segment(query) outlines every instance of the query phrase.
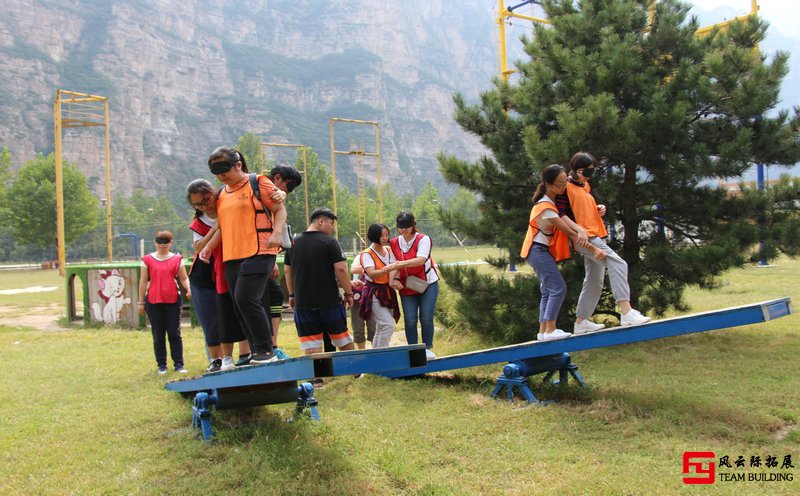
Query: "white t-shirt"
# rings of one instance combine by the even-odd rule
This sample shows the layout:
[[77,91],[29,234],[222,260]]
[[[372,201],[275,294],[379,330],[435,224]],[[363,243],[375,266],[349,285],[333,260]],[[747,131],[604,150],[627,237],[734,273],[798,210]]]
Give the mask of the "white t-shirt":
[[[532,241],[549,246],[551,237],[554,232],[554,228],[551,219],[558,218],[559,216],[557,211],[548,209],[543,211],[540,215],[535,218],[536,224],[539,230]],[[545,202],[549,202],[555,206],[555,202],[545,195],[536,203]]]
[[363,258],[363,267],[365,270],[365,276],[368,281],[374,281],[367,275],[366,270],[369,267],[375,268],[376,266],[373,257],[378,257],[386,266],[396,261],[396,259],[391,251],[388,247],[384,247],[384,254],[379,251],[376,253],[370,246],[369,255],[365,254],[361,254],[358,258]]
[[[425,257],[426,259],[424,266],[427,282],[431,284],[439,280],[439,278],[435,270],[433,270],[430,256],[432,243],[430,237],[423,234],[418,244],[417,248],[416,257]],[[407,242],[403,236],[398,236],[399,247],[405,256],[410,250],[416,237],[416,234],[412,237],[410,242]],[[404,269],[400,269],[401,273]]]
[[[211,228],[217,225],[219,219],[213,219],[209,217],[207,213],[203,213],[198,219],[205,224]],[[204,236],[202,236],[196,232],[192,231],[193,235],[193,244],[203,239]]]

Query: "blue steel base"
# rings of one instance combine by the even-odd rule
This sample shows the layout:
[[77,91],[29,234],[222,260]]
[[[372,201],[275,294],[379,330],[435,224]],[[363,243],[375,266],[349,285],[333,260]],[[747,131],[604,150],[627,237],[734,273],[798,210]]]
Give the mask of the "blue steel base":
[[[192,418],[192,428],[201,430],[204,441],[209,441],[212,437],[211,421],[212,409],[220,405],[220,400],[216,389],[210,393],[202,391],[197,393],[194,398],[192,409],[193,413]],[[314,389],[312,383],[304,382],[297,387],[297,402],[295,410],[295,418],[305,415],[315,421],[320,421],[320,417],[318,409],[318,402],[314,395]]]
[[503,375],[498,378],[496,385],[490,396],[496,398],[505,388],[507,401],[513,401],[515,388],[526,399],[528,403],[541,405],[549,403],[538,400],[530,389],[528,377],[545,372],[544,382],[550,381],[555,374],[559,373],[559,380],[552,383],[566,385],[570,374],[582,388],[587,386],[582,376],[578,371],[578,366],[571,362],[569,352],[532,359],[519,360],[507,364],[503,369]]

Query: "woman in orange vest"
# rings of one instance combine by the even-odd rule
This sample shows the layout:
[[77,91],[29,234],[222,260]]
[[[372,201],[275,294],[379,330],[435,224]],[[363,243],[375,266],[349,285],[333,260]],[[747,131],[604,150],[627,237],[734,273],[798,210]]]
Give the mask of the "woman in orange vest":
[[238,151],[228,147],[218,147],[207,160],[210,170],[224,185],[217,198],[217,213],[222,245],[222,257],[225,264],[225,276],[237,315],[251,347],[251,364],[259,364],[277,360],[272,350],[272,336],[270,322],[262,301],[269,277],[272,273],[287,215],[284,205],[270,198],[277,188],[266,176],[256,175],[260,199],[255,194],[251,186],[246,161]]
[[366,321],[373,321],[375,325],[375,331],[372,343],[373,348],[388,347],[395,328],[395,323],[399,320],[400,312],[396,294],[389,284],[395,274],[395,265],[396,260],[391,250],[387,247],[389,240],[389,232],[388,227],[382,224],[371,224],[367,231],[367,238],[371,243],[370,247],[359,255],[361,264],[366,275],[366,280],[362,290],[360,316]]
[[578,300],[574,331],[576,335],[603,329],[605,325],[593,323],[589,319],[593,314],[599,301],[604,284],[605,273],[607,269],[613,295],[620,308],[622,327],[647,323],[650,319],[631,307],[627,263],[612,250],[602,239],[608,235],[602,218],[606,211],[606,206],[597,204],[591,193],[590,180],[597,165],[596,157],[586,152],[578,152],[570,160],[570,173],[566,187],[566,194],[561,194],[556,200],[559,214],[565,221],[569,219],[584,229],[588,236],[589,243],[603,251],[607,257],[600,259],[585,247],[576,246],[577,250],[584,256],[585,276],[581,293]]
[[[542,180],[532,198],[534,205],[530,213],[528,227],[520,255],[533,267],[540,282],[541,295],[539,317],[539,332],[536,337],[540,341],[548,341],[571,337],[571,335],[556,327],[557,317],[567,293],[567,286],[558,269],[557,262],[571,257],[568,236],[576,245],[582,242],[578,239],[580,228],[576,229],[559,217],[554,198],[564,192],[567,182],[566,172],[561,165],[553,164],[544,168],[542,172]],[[606,255],[599,249],[593,247],[598,258],[602,258]]]

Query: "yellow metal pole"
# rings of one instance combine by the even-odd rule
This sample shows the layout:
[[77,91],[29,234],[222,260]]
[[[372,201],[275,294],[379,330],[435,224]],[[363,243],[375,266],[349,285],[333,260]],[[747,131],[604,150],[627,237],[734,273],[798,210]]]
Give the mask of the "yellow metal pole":
[[504,0],[498,0],[498,14],[497,21],[499,32],[499,45],[500,67],[500,74],[503,81],[508,81],[507,55],[506,44],[506,40],[505,19],[507,11],[504,5]]
[[108,262],[111,263],[113,259],[112,215],[111,185],[110,162],[110,140],[109,105],[107,97],[104,101],[105,123],[105,175],[106,182],[105,186],[106,198],[107,241],[108,253]]
[[379,222],[383,224],[383,214],[382,191],[381,167],[380,148],[379,125],[376,121],[375,126],[376,154],[377,156],[377,176],[378,198],[379,218]]
[[307,147],[303,146],[302,148],[304,168],[303,172],[304,184],[305,210],[305,218],[307,223],[310,214],[309,211],[308,183],[307,164]]
[[57,231],[57,248],[59,268],[59,274],[65,277],[65,239],[64,216],[63,182],[62,165],[62,133],[61,110],[61,90],[57,90],[54,105],[55,145],[55,164]]
[[[332,192],[333,194],[333,206],[334,214],[338,215],[337,212],[337,202],[336,185],[335,166],[335,162],[334,129],[334,118],[330,118],[329,122],[330,130],[330,139],[331,161]],[[338,241],[338,221],[335,225],[335,237]]]

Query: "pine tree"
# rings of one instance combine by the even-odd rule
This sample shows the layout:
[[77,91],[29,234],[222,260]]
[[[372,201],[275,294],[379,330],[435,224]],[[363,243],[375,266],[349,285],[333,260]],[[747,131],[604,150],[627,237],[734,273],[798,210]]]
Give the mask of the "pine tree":
[[[617,234],[610,244],[628,262],[633,304],[660,315],[670,308],[687,309],[682,293],[687,285],[711,286],[720,272],[763,256],[774,257],[781,251],[797,253],[797,212],[792,201],[774,208],[779,196],[749,190],[737,196],[715,186],[716,181],[740,177],[754,162],[772,165],[793,164],[800,159],[800,115],[774,111],[789,55],[780,51],[769,59],[756,50],[768,27],[756,17],[702,37],[696,36],[697,20],[689,15],[689,5],[675,0],[657,2],[654,24],[648,28],[647,1],[617,0],[554,0],[542,2],[552,26],[535,25],[533,39],[522,39],[529,59],[518,63],[519,81],[512,83],[496,81],[495,88],[482,94],[479,104],[468,104],[462,95],[455,96],[457,122],[466,130],[478,136],[491,153],[472,164],[443,154],[438,158],[444,178],[481,195],[481,220],[471,223],[452,211],[443,216],[449,225],[476,238],[508,249],[512,256],[519,252],[531,205],[530,198],[543,167],[551,163],[567,164],[573,152],[591,151],[605,166],[592,178],[593,195],[609,208],[605,219]],[[572,294],[581,287],[582,262],[578,254],[563,270]],[[482,297],[491,288],[463,288],[462,297]],[[516,299],[532,307],[530,317],[538,313],[531,294],[519,295]],[[613,302],[608,294],[597,311],[613,314]],[[574,302],[567,299],[561,316],[574,309]],[[762,238],[766,249],[761,255],[754,249]],[[783,194],[791,198],[792,186],[785,184]],[[448,274],[462,284],[464,274]]]

